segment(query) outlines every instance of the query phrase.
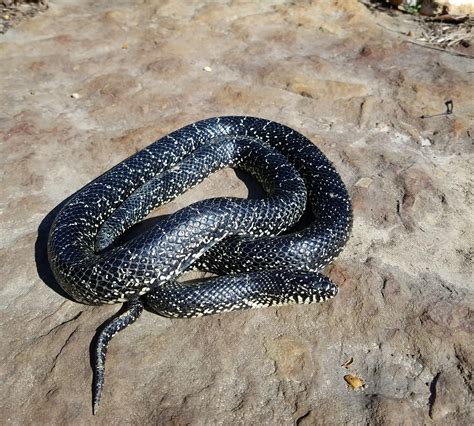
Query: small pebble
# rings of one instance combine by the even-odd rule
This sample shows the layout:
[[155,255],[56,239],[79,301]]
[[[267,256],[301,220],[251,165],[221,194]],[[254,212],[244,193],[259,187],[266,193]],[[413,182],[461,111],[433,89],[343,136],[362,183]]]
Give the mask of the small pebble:
[[207,72],[212,72],[212,68],[208,66],[207,66],[202,69]]
[[424,146],[430,146],[432,145],[431,141],[427,138],[421,138],[421,145]]
[[72,95],[71,93],[71,97],[75,99],[79,99],[80,97],[81,96],[77,93],[73,93]]
[[122,49],[128,49],[128,47],[129,47],[127,42],[126,42],[122,45]]

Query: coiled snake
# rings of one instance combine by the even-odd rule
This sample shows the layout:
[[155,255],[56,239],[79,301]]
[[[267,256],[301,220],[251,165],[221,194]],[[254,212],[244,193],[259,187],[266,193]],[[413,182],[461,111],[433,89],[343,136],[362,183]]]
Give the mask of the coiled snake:
[[[301,134],[279,123],[258,118],[229,116],[208,119],[191,124],[166,136],[125,160],[87,185],[68,201],[56,217],[51,229],[48,244],[48,256],[53,273],[61,287],[77,301],[92,304],[128,302],[124,313],[109,322],[97,337],[93,411],[97,410],[103,386],[105,357],[108,344],[113,335],[137,319],[143,308],[143,302],[159,314],[172,317],[193,317],[235,310],[293,303],[308,303],[324,301],[336,295],[338,287],[318,272],[338,255],[348,238],[352,224],[352,211],[349,196],[339,175],[321,151]],[[267,195],[262,199],[216,198],[197,202],[171,215],[146,232],[123,244],[117,243],[117,238],[127,229],[142,219],[155,207],[165,204],[215,171],[229,166],[246,170],[261,183]],[[221,275],[196,284],[177,283],[176,277],[195,266]],[[315,219],[304,229],[291,233],[281,234],[298,221],[307,203]]]

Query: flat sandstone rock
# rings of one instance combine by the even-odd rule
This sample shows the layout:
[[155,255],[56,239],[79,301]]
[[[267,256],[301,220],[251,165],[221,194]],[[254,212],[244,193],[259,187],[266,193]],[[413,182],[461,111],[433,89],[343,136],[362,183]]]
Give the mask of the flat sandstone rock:
[[[393,18],[370,10],[355,0],[332,2],[237,1],[208,3],[182,0],[169,2],[88,2],[51,1],[47,10],[0,35],[0,102],[1,338],[1,382],[0,417],[5,424],[383,424],[472,424],[473,306],[473,141],[472,60],[404,42],[406,38],[377,24]],[[257,115],[287,124],[311,138],[335,164],[352,194],[355,218],[352,238],[339,258],[326,271],[341,288],[337,297],[326,304],[263,309],[188,320],[168,320],[147,312],[133,326],[116,336],[109,349],[105,390],[98,416],[91,415],[91,374],[89,345],[97,327],[118,310],[119,306],[85,306],[66,299],[54,284],[47,266],[45,245],[55,206],[104,171],[166,133],[199,119],[228,114]],[[165,213],[195,200],[218,195],[247,196],[248,188],[231,169],[218,173],[159,213]],[[441,113],[450,98],[454,104],[454,114],[422,120],[420,116]],[[343,379],[350,375],[354,388]]]

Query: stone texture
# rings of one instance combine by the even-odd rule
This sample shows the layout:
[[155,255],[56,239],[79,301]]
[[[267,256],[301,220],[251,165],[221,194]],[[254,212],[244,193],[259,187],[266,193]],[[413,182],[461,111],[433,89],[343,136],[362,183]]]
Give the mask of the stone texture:
[[[96,2],[50,1],[48,11],[23,22],[0,37],[0,103],[1,321],[1,386],[0,417],[5,424],[391,424],[472,424],[473,246],[473,139],[472,63],[467,59],[405,43],[400,35],[383,29],[393,17],[372,13],[356,1],[196,1]],[[48,228],[60,202],[93,178],[158,137],[195,120],[223,114],[258,115],[286,123],[310,137],[335,162],[353,197],[355,219],[353,236],[340,258],[326,271],[341,286],[337,299],[322,305],[285,307],[235,313],[192,320],[169,320],[147,313],[134,325],[117,336],[110,347],[105,392],[98,416],[92,417],[89,345],[97,327],[119,308],[84,306],[64,298],[50,276],[44,251]],[[218,173],[159,213],[167,213],[197,199],[220,195],[256,196],[259,192],[238,173],[228,170]],[[347,373],[362,378],[368,387],[351,391],[343,379]],[[441,113],[448,98],[454,101],[454,115],[421,120],[419,116]],[[354,362],[347,368],[340,366],[352,357]]]

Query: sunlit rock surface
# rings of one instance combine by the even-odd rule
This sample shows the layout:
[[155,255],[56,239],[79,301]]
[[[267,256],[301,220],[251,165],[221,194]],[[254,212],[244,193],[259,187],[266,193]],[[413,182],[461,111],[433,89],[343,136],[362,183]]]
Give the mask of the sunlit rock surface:
[[[205,4],[201,1],[125,1],[116,2],[49,1],[49,9],[0,36],[0,163],[1,384],[0,417],[6,424],[395,424],[472,424],[473,302],[473,141],[472,60],[406,43],[401,35],[379,26],[393,17],[373,14],[357,1],[221,1]],[[287,124],[311,138],[337,166],[349,189],[354,203],[354,234],[341,256],[327,271],[340,288],[337,298],[325,304],[246,311],[191,320],[168,320],[147,312],[136,323],[114,339],[109,350],[105,390],[98,416],[91,415],[91,375],[89,345],[97,327],[118,310],[119,306],[88,307],[66,299],[57,291],[47,266],[45,243],[55,206],[104,171],[166,133],[198,119],[225,114],[257,115]],[[248,188],[230,169],[217,174],[160,212],[165,213],[198,199],[221,195],[247,196]],[[343,376],[350,374],[362,379],[366,386],[357,390],[350,389]],[[419,116],[443,113],[447,99],[454,102],[454,114],[423,119]]]

